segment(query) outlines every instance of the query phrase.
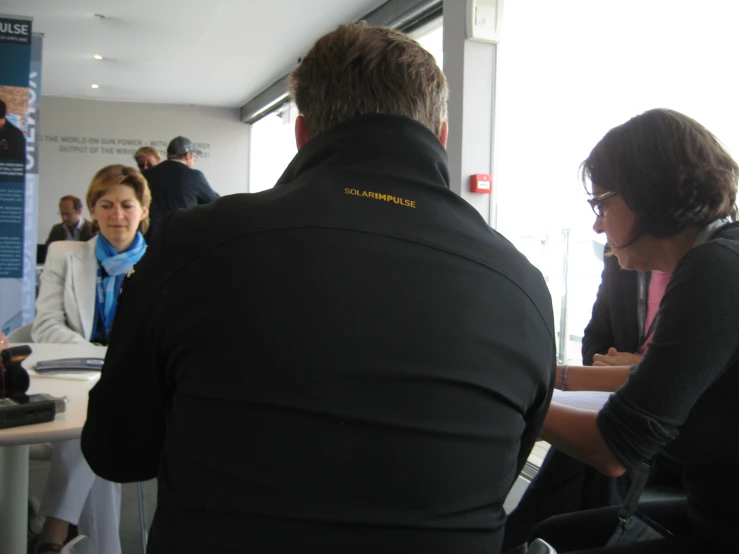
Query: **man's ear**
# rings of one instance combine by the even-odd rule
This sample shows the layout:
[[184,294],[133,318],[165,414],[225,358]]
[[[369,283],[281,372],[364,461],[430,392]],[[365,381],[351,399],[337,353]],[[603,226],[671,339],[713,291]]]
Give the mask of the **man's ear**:
[[439,139],[443,147],[446,149],[447,145],[448,133],[448,122],[444,121],[442,124],[440,132],[438,136]]
[[300,150],[309,142],[310,138],[310,131],[304,117],[300,115],[296,118],[295,127],[295,136],[297,149]]

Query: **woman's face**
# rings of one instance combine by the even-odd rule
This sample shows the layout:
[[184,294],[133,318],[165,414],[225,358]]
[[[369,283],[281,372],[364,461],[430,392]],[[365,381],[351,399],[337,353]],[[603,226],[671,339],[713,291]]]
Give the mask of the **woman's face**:
[[[593,228],[597,234],[605,233],[608,242],[614,255],[618,258],[620,266],[625,269],[643,269],[646,261],[642,246],[643,241],[639,239],[629,246],[637,220],[636,216],[626,204],[621,194],[616,193],[601,202],[598,210],[600,214],[596,218]],[[609,192],[593,184],[592,197],[596,198]],[[629,245],[622,248],[618,248],[620,245]]]
[[120,252],[126,249],[132,244],[141,221],[148,216],[148,206],[143,206],[137,198],[133,188],[126,185],[116,185],[109,188],[104,195],[100,197],[94,205],[89,208],[94,220],[98,222],[101,234]]

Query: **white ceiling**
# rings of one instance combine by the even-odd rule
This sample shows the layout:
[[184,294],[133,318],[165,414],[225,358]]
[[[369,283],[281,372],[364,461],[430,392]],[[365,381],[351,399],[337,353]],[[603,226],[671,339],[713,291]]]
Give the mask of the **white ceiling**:
[[[42,95],[129,101],[239,107],[266,87],[291,70],[316,39],[339,24],[356,20],[382,4],[382,0],[175,0],[0,0],[0,14],[33,16],[33,31],[44,33]],[[92,60],[93,53],[105,56],[103,61]],[[99,83],[100,89],[92,90],[91,83]],[[104,14],[108,19],[97,18],[94,14]]]

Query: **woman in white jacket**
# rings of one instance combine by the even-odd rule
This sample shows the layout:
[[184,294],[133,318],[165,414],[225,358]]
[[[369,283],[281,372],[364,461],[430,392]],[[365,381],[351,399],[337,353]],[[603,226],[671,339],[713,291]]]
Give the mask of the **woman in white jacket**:
[[[112,164],[98,171],[91,183],[86,196],[88,207],[99,229],[99,235],[87,242],[63,241],[52,243],[48,250],[37,301],[37,313],[32,332],[34,343],[72,343],[91,342],[107,345],[121,284],[125,275],[144,254],[146,246],[142,233],[147,231],[151,195],[146,180],[135,168]],[[79,439],[54,443],[48,483],[41,507],[41,513],[46,519],[36,550],[37,554],[45,554],[61,551],[70,524],[78,525],[80,532],[91,539],[90,551],[108,554],[121,554],[119,532],[121,485],[102,480],[92,472],[82,454]]]

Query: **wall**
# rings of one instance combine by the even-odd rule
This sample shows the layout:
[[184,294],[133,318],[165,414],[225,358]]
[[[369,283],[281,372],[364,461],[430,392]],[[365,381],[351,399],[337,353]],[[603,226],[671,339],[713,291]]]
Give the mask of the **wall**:
[[[73,194],[83,199],[91,179],[97,170],[108,164],[121,163],[136,167],[132,154],[141,145],[153,145],[164,154],[168,141],[180,134],[199,144],[204,154],[197,161],[195,167],[203,172],[214,189],[221,195],[246,192],[248,175],[249,127],[239,121],[238,109],[199,107],[194,106],[98,101],[44,96],[41,103],[39,159],[40,166],[38,242],[44,242],[52,225],[61,221],[58,211],[58,199],[65,194]],[[85,217],[89,219],[89,212],[85,209]]]

